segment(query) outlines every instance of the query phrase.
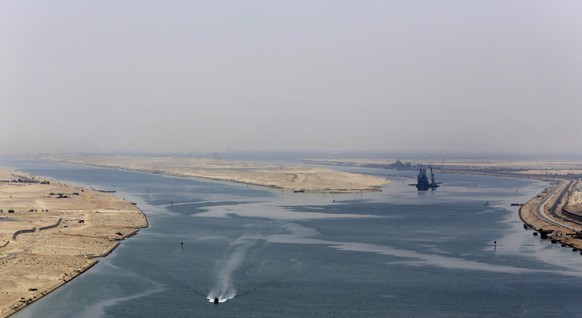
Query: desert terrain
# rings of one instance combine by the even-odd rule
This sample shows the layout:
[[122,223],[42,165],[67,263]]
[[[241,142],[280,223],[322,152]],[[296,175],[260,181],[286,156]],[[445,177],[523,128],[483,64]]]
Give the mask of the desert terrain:
[[14,171],[0,169],[0,317],[5,317],[15,312],[69,281],[95,264],[98,258],[108,254],[124,239],[136,233],[139,229],[147,227],[147,221],[143,213],[130,202],[99,191],[70,185]]
[[[0,217],[0,268],[1,278],[0,317],[11,314],[73,278],[96,263],[96,257],[105,255],[118,245],[118,241],[135,233],[148,224],[142,212],[129,202],[95,190],[71,186],[13,172],[3,171],[0,175]],[[480,161],[429,162],[411,161],[395,165],[395,160],[307,160],[312,163],[342,166],[415,169],[421,166],[433,166],[438,173],[467,173],[542,179],[553,184],[521,207],[520,214],[525,226],[541,236],[577,250],[582,250],[582,193],[578,175],[582,172],[582,163],[550,162]],[[385,179],[367,175],[343,172],[324,168],[280,165],[269,163],[207,159],[156,157],[50,157],[51,160],[183,177],[195,177],[305,192],[338,192],[379,191],[390,182]],[[24,182],[7,182],[20,179]]]
[[50,159],[73,163],[115,168],[184,177],[193,177],[241,183],[274,188],[298,190],[309,192],[324,192],[333,193],[371,191],[379,191],[390,182],[386,179],[373,176],[338,171],[324,168],[280,165],[265,163],[209,159],[202,159],[163,157],[86,157],[74,158],[66,157]]

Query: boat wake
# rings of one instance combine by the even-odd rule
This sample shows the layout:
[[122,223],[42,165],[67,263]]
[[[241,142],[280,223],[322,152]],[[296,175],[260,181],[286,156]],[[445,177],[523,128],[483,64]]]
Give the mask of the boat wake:
[[249,250],[258,242],[258,238],[242,237],[232,243],[222,260],[218,262],[217,267],[215,281],[207,296],[208,302],[215,302],[215,298],[218,298],[218,302],[222,303],[233,298],[238,294],[233,279],[233,275],[240,267],[244,261]]

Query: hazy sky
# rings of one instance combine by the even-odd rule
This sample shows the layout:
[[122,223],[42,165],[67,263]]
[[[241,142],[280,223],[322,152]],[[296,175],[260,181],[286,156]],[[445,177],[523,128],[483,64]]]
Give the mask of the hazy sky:
[[152,1],[54,1],[2,0],[0,6],[0,152],[217,151],[348,150],[497,153],[582,153],[582,1],[342,1],[338,0],[322,1]]

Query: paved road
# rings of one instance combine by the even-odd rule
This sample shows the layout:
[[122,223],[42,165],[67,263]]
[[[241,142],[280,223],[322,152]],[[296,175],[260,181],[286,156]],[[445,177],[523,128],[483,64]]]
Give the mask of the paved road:
[[[535,209],[536,215],[541,219],[551,224],[562,227],[572,230],[577,230],[577,229],[563,222],[562,223],[563,218],[558,216],[555,210],[558,206],[560,201],[567,197],[567,192],[577,185],[575,181],[561,181],[559,185],[555,186],[540,202]],[[548,204],[552,204],[549,208],[545,208]]]

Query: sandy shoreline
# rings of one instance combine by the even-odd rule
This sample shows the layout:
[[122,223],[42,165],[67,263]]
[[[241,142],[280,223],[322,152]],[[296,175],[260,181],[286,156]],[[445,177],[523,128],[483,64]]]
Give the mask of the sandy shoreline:
[[[119,241],[135,234],[139,229],[147,227],[147,220],[141,210],[125,200],[94,190],[56,182],[14,171],[0,170],[0,250],[0,317],[6,317],[54,290],[85,271],[97,263],[96,258],[105,256],[119,245]],[[19,178],[22,182],[8,182]]]
[[[147,227],[147,220],[141,211],[128,202],[94,190],[51,182],[49,184],[0,182],[0,243],[0,317],[5,317],[19,310],[74,278],[96,264],[95,258],[105,256],[119,245],[119,241],[136,233],[140,228]],[[254,163],[204,159],[168,158],[110,158],[54,159],[73,163],[184,177],[194,177],[294,190],[303,189],[307,192],[341,192],[378,191],[390,182],[383,178],[319,168],[293,167]],[[538,232],[547,231],[549,240],[582,250],[582,239],[575,234],[582,229],[582,194],[576,184],[569,188],[567,197],[559,194],[560,187],[569,181],[564,178],[557,178],[554,185],[530,200],[520,208],[520,216],[524,223]],[[520,166],[514,163],[507,165],[496,165],[488,163],[484,165],[464,163],[455,169],[448,166],[452,173],[468,173],[543,179],[547,179],[557,171],[572,173],[579,166],[565,167],[561,164],[545,169],[537,165]],[[568,219],[561,211],[569,206],[580,212],[580,222]],[[24,179],[31,177],[17,172],[0,171],[0,180],[11,180],[23,175]],[[537,211],[545,209],[550,217],[546,221]],[[37,230],[15,235],[16,231],[33,228]],[[556,216],[549,215],[551,209],[558,211]],[[526,169],[536,173],[522,173]]]
[[206,159],[177,158],[163,157],[108,157],[92,158],[88,157],[74,158],[48,158],[57,161],[65,161],[71,163],[113,168],[183,177],[192,177],[240,183],[273,188],[297,190],[303,190],[307,192],[319,192],[336,193],[370,191],[381,191],[381,188],[389,184],[387,179],[374,176],[345,172],[323,168],[292,166],[285,166],[262,163]]
[[[96,258],[105,256],[118,246],[120,241],[135,234],[140,229],[148,226],[146,217],[138,208],[129,202],[96,190],[69,185],[14,171],[0,169],[0,317],[7,317],[61,286],[87,270],[97,263]],[[67,162],[184,177],[196,177],[284,189],[303,190],[307,192],[345,192],[378,191],[390,182],[383,178],[319,168],[292,167],[253,163],[203,159],[155,158],[116,158],[103,161],[81,160],[67,160]]]
[[582,251],[582,235],[580,234],[582,230],[582,194],[579,181],[556,180],[554,184],[530,200],[521,207],[519,213],[521,219],[528,227],[533,229],[543,238],[549,239],[554,243],[558,243],[571,248],[575,251]]

